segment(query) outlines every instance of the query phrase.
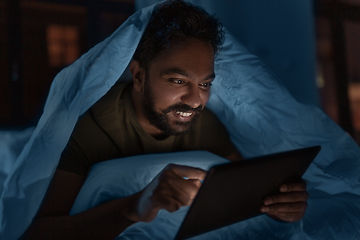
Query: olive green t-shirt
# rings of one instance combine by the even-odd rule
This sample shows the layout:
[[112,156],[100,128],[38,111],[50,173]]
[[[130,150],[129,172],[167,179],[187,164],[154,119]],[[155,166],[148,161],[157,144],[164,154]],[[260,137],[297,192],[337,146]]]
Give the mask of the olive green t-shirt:
[[205,108],[201,113],[193,128],[189,133],[178,136],[169,136],[162,140],[156,139],[147,133],[141,126],[136,117],[131,98],[132,82],[117,82],[109,91],[109,92],[96,103],[79,119],[75,127],[67,145],[62,153],[58,168],[59,169],[82,175],[86,175],[93,164],[111,159],[144,154],[182,151],[193,150],[206,150],[220,156],[225,157],[234,152],[235,148],[229,138],[227,131],[214,114]]

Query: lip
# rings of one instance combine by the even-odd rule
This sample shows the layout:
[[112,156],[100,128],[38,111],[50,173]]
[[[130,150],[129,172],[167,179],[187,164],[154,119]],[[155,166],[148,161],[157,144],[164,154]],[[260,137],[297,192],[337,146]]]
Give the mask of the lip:
[[183,112],[186,113],[191,113],[191,115],[187,116],[177,114],[177,111],[172,111],[171,114],[172,112],[172,116],[173,114],[175,118],[183,122],[187,122],[191,120],[195,114],[195,113],[191,111],[192,112]]

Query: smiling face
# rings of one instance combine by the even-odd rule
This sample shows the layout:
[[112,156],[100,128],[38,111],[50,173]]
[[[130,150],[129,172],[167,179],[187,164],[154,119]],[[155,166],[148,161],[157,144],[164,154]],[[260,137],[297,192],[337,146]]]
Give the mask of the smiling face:
[[134,83],[133,99],[135,112],[138,119],[143,128],[150,134],[154,136],[163,134],[167,135],[182,134],[188,132],[193,126],[201,111],[205,107],[210,95],[210,86],[215,76],[214,71],[214,52],[212,46],[195,38],[189,38],[179,43],[171,45],[168,49],[161,51],[158,57],[149,64],[147,72],[140,67],[138,62],[134,61],[130,67],[133,75]]

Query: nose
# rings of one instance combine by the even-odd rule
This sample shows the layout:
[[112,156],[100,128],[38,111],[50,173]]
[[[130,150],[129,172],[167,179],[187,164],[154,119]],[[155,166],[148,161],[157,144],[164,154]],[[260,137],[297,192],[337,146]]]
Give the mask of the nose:
[[189,85],[184,94],[181,98],[182,102],[193,108],[196,108],[200,106],[201,104],[200,88],[196,85],[191,85],[190,87]]

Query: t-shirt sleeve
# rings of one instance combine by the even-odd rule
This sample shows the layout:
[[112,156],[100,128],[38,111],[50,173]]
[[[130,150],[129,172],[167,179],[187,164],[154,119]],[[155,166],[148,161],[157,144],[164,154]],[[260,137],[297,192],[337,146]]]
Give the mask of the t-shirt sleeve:
[[104,132],[97,124],[92,117],[90,111],[88,111],[79,119],[67,144],[61,155],[61,157],[57,168],[63,170],[75,173],[81,175],[85,176],[88,172],[93,164],[97,162],[103,161],[107,159],[114,151],[114,145],[109,138]]

